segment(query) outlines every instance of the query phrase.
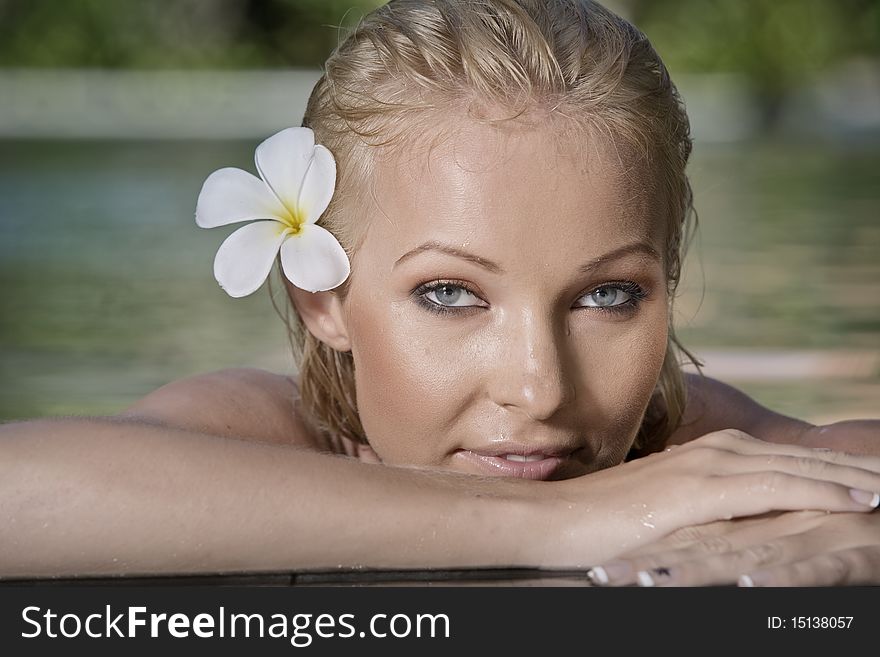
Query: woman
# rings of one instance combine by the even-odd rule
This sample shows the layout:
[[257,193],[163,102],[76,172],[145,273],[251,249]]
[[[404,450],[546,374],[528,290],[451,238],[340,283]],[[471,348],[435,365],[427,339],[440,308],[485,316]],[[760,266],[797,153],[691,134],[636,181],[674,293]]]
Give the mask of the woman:
[[[686,392],[670,320],[692,198],[684,170],[690,151],[687,118],[663,64],[636,28],[590,1],[394,1],[370,15],[330,58],[309,102],[303,128],[285,130],[259,146],[256,163],[265,184],[241,171],[222,169],[207,179],[199,200],[196,220],[205,227],[255,220],[231,235],[218,252],[214,274],[232,296],[258,289],[278,254],[288,282],[300,382],[261,371],[227,371],[175,382],[149,395],[116,418],[40,421],[4,426],[2,488],[7,528],[0,570],[6,576],[260,570],[338,566],[445,567],[469,565],[592,566],[596,582],[705,583],[751,577],[753,583],[837,583],[880,580],[880,517],[873,513],[880,489],[880,459],[808,449],[817,445],[876,455],[876,422],[864,421],[819,428],[771,413],[724,384],[693,377]],[[797,535],[798,550],[774,552],[775,575],[755,572],[760,563],[734,555],[708,570],[699,552],[706,538],[727,540],[734,551]],[[842,565],[827,582],[828,559]],[[697,547],[671,552],[685,537]],[[605,563],[627,553],[636,561]]]

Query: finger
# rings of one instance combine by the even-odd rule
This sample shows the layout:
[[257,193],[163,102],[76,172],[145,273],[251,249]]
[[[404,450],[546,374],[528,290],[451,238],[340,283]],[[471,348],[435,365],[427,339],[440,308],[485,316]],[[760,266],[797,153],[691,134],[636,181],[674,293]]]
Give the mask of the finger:
[[873,545],[845,549],[831,553],[810,557],[796,562],[746,573],[739,580],[739,586],[770,586],[777,587],[863,585],[880,583],[880,546]]
[[773,443],[761,440],[739,430],[729,429],[708,434],[689,443],[681,448],[705,446],[718,448],[746,455],[761,455],[774,454],[782,456],[803,457],[820,460],[843,466],[849,466],[880,473],[880,457],[851,454],[844,452],[831,450],[826,448],[813,448],[790,444]]
[[[750,531],[736,532],[732,534],[708,536],[686,548],[637,556],[615,561],[602,567],[599,575],[608,580],[603,584],[616,586],[637,584],[641,586],[693,586],[735,583],[742,573],[759,569],[765,566],[803,558],[807,554],[802,535],[792,542],[779,539],[754,541],[755,528],[751,526]],[[769,530],[765,527],[759,537],[765,539]],[[778,536],[778,529],[770,535]]]
[[740,529],[723,534],[707,535],[701,540],[679,549],[627,557],[625,568],[618,562],[613,563],[603,572],[610,573],[608,584],[621,585],[637,583],[643,586],[697,586],[734,583],[744,573],[765,570],[769,567],[793,563],[806,559],[820,551],[837,551],[870,546],[879,549],[877,526],[872,515],[858,514],[788,513],[757,523],[732,522],[727,525],[741,525]]
[[877,492],[854,489],[842,484],[812,479],[801,476],[771,471],[740,474],[724,477],[715,477],[704,482],[704,494],[700,499],[691,501],[687,510],[703,517],[690,519],[690,524],[707,522],[733,517],[749,516],[775,511],[814,510],[838,512],[870,512],[880,504],[880,496]]
[[676,452],[675,456],[669,455],[670,463],[674,457],[676,465],[691,469],[696,469],[722,476],[739,473],[778,472],[812,479],[829,481],[845,485],[851,488],[875,492],[880,491],[880,473],[854,465],[844,465],[810,455],[812,450],[801,448],[802,454],[798,455],[781,454],[772,452],[756,453],[742,453],[704,444],[690,449]]
[[835,482],[852,488],[870,491],[880,491],[880,473],[849,465],[842,465],[810,456],[803,456],[772,454],[765,455],[750,455],[738,457],[736,467],[742,472],[776,471],[813,479]]
[[740,473],[731,475],[702,477],[695,481],[682,480],[682,487],[674,492],[671,505],[667,509],[656,508],[651,511],[652,523],[660,528],[662,536],[684,527],[785,512],[808,511],[869,513],[880,505],[880,493],[852,488],[845,485],[780,472],[766,471]]
[[684,561],[668,566],[643,566],[636,571],[636,580],[640,586],[688,586],[731,585],[736,583],[743,573],[763,570],[769,567],[778,566],[806,558],[809,553],[800,537],[787,537],[751,545],[741,549],[734,549],[727,541],[728,550],[711,555]]
[[657,541],[622,555],[624,559],[636,562],[645,567],[671,564],[738,549],[761,541],[771,536],[783,536],[810,530],[829,517],[825,511],[791,511],[787,512],[777,512],[732,520],[725,520],[682,528]]

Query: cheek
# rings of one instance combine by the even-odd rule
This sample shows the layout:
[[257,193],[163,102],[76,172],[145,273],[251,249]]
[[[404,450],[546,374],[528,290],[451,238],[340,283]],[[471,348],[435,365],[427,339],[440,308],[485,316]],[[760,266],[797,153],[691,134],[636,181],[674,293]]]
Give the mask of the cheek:
[[602,426],[602,460],[611,464],[620,462],[629,449],[637,434],[646,408],[656,386],[665,356],[667,344],[667,313],[659,301],[646,311],[638,319],[592,331],[578,351],[582,380],[581,385],[591,403],[582,404],[581,409],[591,414],[592,418],[584,423]]
[[645,410],[656,387],[668,347],[668,314],[665,298],[663,303],[651,317],[640,332],[631,347],[632,361],[639,364],[632,374],[633,387],[635,391],[633,398],[639,402],[633,404],[634,410],[638,411],[636,418],[639,423]]
[[424,328],[411,315],[412,311],[389,307],[378,310],[374,305],[370,312],[357,312],[354,306],[351,319],[352,353],[355,365],[355,381],[359,415],[370,444],[385,463],[436,464],[443,455],[443,437],[459,415],[464,391],[462,384],[467,365],[451,351],[452,345],[430,338]]
[[637,324],[631,333],[627,335],[621,348],[626,352],[621,360],[621,379],[626,381],[628,386],[632,391],[633,399],[644,399],[646,404],[656,385],[666,352],[668,336],[668,327],[665,299],[662,303],[658,302],[646,315],[644,322]]

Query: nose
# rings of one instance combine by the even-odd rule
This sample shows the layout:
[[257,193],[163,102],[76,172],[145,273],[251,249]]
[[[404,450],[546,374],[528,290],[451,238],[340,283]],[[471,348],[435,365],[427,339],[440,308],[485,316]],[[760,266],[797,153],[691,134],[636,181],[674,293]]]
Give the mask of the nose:
[[498,359],[492,370],[489,393],[493,401],[500,406],[521,412],[534,420],[545,420],[551,417],[561,408],[573,401],[576,392],[574,383],[569,377],[570,364],[565,362],[567,333],[564,327],[557,327],[551,319],[537,316],[524,311],[516,321],[512,321],[499,337],[501,347]]

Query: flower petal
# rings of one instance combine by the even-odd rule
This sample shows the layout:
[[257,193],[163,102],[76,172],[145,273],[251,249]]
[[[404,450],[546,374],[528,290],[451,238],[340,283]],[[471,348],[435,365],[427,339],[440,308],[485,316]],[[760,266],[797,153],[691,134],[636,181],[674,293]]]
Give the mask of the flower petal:
[[350,264],[347,254],[333,235],[322,227],[312,224],[305,224],[298,235],[290,235],[281,246],[281,261],[283,270],[286,276],[295,286],[310,292],[315,292],[333,289],[345,281],[350,272]]
[[305,176],[299,196],[298,206],[307,223],[315,223],[327,208],[334,193],[336,178],[336,165],[332,153],[324,146],[316,145],[310,165]]
[[295,212],[302,184],[314,152],[314,134],[311,129],[302,127],[284,129],[264,141],[256,148],[255,161],[260,175],[271,188],[278,198],[291,212]]
[[260,287],[268,275],[280,246],[291,230],[279,222],[271,221],[259,221],[245,226],[235,231],[221,244],[214,261],[214,275],[219,284],[230,296],[238,298],[249,295]]
[[196,224],[203,228],[211,228],[238,222],[287,216],[287,212],[263,181],[244,170],[230,167],[215,171],[205,180],[198,198],[196,212]]

